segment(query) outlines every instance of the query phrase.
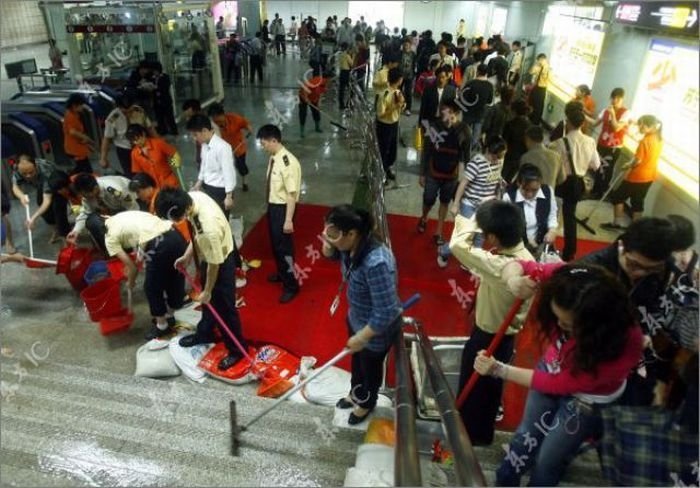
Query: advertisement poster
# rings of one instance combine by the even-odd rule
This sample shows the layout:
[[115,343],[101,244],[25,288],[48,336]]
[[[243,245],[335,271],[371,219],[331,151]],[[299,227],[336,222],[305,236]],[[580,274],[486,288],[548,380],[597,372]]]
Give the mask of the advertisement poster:
[[[660,172],[691,195],[698,199],[698,155],[699,99],[698,83],[699,71],[699,47],[661,39],[652,39],[639,79],[639,83],[631,108],[635,118],[648,113],[654,115],[662,121],[664,145],[659,168]],[[635,150],[637,145],[637,137],[631,137],[625,142],[631,150]],[[635,136],[637,131],[631,131]]]
[[562,22],[556,30],[550,60],[551,71],[549,87],[549,91],[562,100],[567,101],[573,97],[577,85],[585,84],[592,87],[605,35],[603,32],[591,29],[568,22]]

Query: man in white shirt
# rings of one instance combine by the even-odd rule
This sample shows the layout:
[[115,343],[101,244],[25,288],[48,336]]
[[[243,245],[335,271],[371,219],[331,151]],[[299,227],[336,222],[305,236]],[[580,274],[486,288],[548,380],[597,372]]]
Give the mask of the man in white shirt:
[[271,32],[274,36],[276,52],[278,57],[281,53],[286,56],[286,33],[285,28],[283,22],[281,18],[276,18],[273,22],[271,28]]
[[199,114],[193,116],[187,123],[187,130],[191,132],[194,139],[201,144],[201,164],[197,181],[192,190],[202,191],[212,198],[221,208],[227,219],[234,204],[233,193],[236,183],[236,175],[234,163],[233,151],[230,145],[215,133],[211,121],[207,116]]
[[519,80],[522,66],[522,56],[521,45],[520,41],[514,41],[511,46],[511,53],[509,61],[508,78],[508,83],[512,88],[516,85]]
[[577,237],[576,206],[584,191],[583,177],[588,170],[597,171],[601,164],[596,147],[596,141],[591,137],[584,134],[581,129],[586,119],[582,103],[573,101],[566,104],[565,110],[566,120],[566,136],[549,145],[551,149],[559,153],[562,163],[562,171],[566,180],[556,188],[556,195],[562,198],[562,212],[564,228],[564,248],[562,252],[562,259],[569,261],[573,259],[576,253]]

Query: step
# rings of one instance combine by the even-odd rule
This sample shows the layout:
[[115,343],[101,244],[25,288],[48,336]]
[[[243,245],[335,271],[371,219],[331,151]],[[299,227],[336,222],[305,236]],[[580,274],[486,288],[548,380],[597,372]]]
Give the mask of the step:
[[[241,435],[240,457],[230,457],[229,399],[236,399],[239,421],[244,422],[274,401],[254,396],[254,385],[238,387],[211,380],[200,385],[178,378],[164,381],[106,372],[92,368],[48,362],[26,369],[19,384],[13,362],[2,360],[1,365],[2,381],[19,385],[14,395],[2,402],[2,467],[7,466],[35,485],[43,485],[46,473],[74,483],[109,485],[197,485],[212,486],[255,485],[340,485],[364,433],[346,429],[330,429],[333,408],[287,402]],[[26,471],[27,465],[37,470],[34,478]]]

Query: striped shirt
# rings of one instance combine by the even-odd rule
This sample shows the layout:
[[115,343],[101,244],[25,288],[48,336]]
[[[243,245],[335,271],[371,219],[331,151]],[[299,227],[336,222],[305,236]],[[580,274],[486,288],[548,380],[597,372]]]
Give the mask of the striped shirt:
[[[395,258],[389,249],[385,245],[381,245],[368,252],[362,261],[352,269],[347,280],[347,297],[349,305],[348,320],[351,330],[356,333],[367,325],[377,334],[368,342],[367,349],[374,351],[384,351],[390,347],[393,333],[397,331],[391,327],[399,316],[401,312],[401,305],[398,296],[397,285],[398,281]],[[350,261],[349,253],[341,252],[342,272],[345,277]]]
[[501,171],[504,164],[500,161],[496,164],[491,163],[481,154],[476,154],[467,164],[464,173],[464,177],[468,181],[462,201],[477,206],[487,200],[495,198],[501,182]]

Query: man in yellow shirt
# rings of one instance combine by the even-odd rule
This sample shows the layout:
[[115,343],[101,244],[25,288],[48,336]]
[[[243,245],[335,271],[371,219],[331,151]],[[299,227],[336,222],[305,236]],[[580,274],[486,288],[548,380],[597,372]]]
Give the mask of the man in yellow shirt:
[[[490,200],[480,205],[474,217],[468,219],[459,215],[455,217],[455,226],[449,246],[452,254],[480,280],[476,298],[476,322],[472,333],[464,348],[461,362],[459,386],[461,391],[473,371],[474,362],[478,352],[488,348],[502,321],[516,300],[501,279],[502,267],[514,260],[533,260],[532,256],[525,247],[521,237],[525,226],[521,210],[513,204],[497,200]],[[493,441],[495,418],[501,399],[503,384],[502,380],[490,377],[481,377],[462,407],[460,412],[471,441],[475,445],[488,445]],[[529,303],[523,305],[494,354],[498,361],[508,363],[513,353],[514,337],[523,323],[529,307]],[[485,239],[481,248],[474,245],[474,237],[480,229]]]
[[397,157],[397,148],[399,132],[399,118],[406,105],[403,93],[400,88],[402,84],[403,80],[402,74],[399,68],[395,67],[389,70],[388,77],[388,87],[381,92],[377,92],[376,121],[376,130],[379,148],[383,166],[386,176],[386,181],[391,180],[396,180],[396,176],[392,169],[391,169]]
[[280,303],[286,303],[290,301],[297,295],[299,288],[294,260],[294,247],[292,237],[294,230],[293,220],[296,206],[300,196],[301,188],[301,167],[297,158],[282,145],[281,132],[277,126],[269,124],[260,128],[257,134],[263,148],[270,156],[267,169],[267,213],[271,243],[276,263],[276,272],[267,277],[269,282],[281,282],[283,286],[283,293],[279,299]]
[[185,294],[184,277],[174,267],[175,260],[185,252],[187,243],[181,234],[173,228],[172,223],[149,213],[141,211],[126,211],[108,218],[105,223],[106,229],[105,244],[109,257],[116,256],[125,266],[129,287],[133,289],[138,269],[126,251],[134,248],[137,252],[137,259],[145,262],[145,275],[144,288],[153,320],[153,325],[146,335],[146,341],[166,335],[175,323],[173,312],[182,307]]
[[[197,191],[187,192],[179,188],[162,188],[156,198],[156,211],[159,217],[166,218],[175,223],[186,220],[192,239],[185,252],[175,260],[175,267],[186,266],[194,259],[199,268],[202,282],[202,291],[196,300],[204,305],[210,303],[226,323],[228,331],[220,329],[222,339],[228,350],[228,356],[221,360],[218,366],[220,370],[226,370],[238,362],[244,356],[235,341],[229,336],[229,332],[234,335],[242,349],[247,350],[247,345],[242,333],[240,318],[236,306],[235,262],[234,243],[229,223],[218,203],[204,193]],[[182,347],[190,347],[200,344],[214,342],[213,326],[220,327],[209,307],[204,306],[195,334],[183,337],[179,342]]]

